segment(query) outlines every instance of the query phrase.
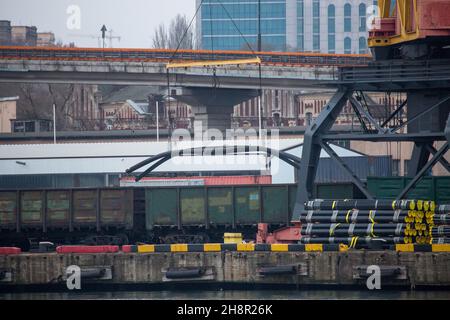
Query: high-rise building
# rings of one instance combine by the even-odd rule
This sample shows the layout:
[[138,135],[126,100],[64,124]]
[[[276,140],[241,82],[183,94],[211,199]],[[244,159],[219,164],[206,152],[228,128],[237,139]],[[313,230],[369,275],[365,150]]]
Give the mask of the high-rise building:
[[[372,5],[377,4],[377,0],[204,0],[197,16],[197,38],[202,49],[213,50],[248,50],[248,44],[253,50],[257,50],[258,30],[261,30],[261,46],[263,51],[297,51],[331,53],[366,53],[368,30],[366,24],[368,11]],[[197,8],[202,0],[196,0]]]
[[24,46],[36,46],[37,40],[37,28],[34,26],[12,26],[11,29],[11,38],[13,45]]
[[55,46],[55,37],[54,33],[50,32],[41,32],[37,33],[37,41],[36,45],[42,47],[50,47]]

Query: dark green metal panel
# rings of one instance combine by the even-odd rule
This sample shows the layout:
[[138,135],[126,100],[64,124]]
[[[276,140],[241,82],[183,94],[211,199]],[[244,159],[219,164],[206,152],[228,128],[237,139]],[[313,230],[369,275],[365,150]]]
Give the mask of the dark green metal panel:
[[398,177],[386,178],[384,177],[380,178],[372,177],[368,177],[367,182],[368,190],[373,194],[375,198],[380,199],[395,199],[396,197],[401,191],[405,187],[405,182],[403,177]]
[[70,205],[70,191],[47,191],[47,222],[49,227],[56,226],[66,225],[67,226],[69,225]]
[[[424,177],[416,184],[415,188],[409,191],[406,198],[411,199],[418,199],[435,200],[434,180],[433,179],[435,178],[429,177]],[[413,179],[411,178],[406,178],[405,181],[405,186]]]
[[87,225],[96,224],[97,204],[97,194],[96,190],[74,190],[73,195],[73,209],[74,215],[73,220],[75,224]]
[[17,196],[17,192],[0,192],[0,226],[5,227],[8,225],[12,226],[16,224],[16,216]]
[[40,225],[42,222],[42,205],[43,207],[42,198],[42,191],[24,191],[21,195],[21,221],[22,225]]
[[[417,184],[408,194],[406,198],[413,199],[435,200],[438,203],[446,203],[450,202],[450,177],[423,177]],[[386,178],[382,177],[368,177],[368,187],[377,199],[395,199],[403,189],[411,180],[411,178],[399,177]]]
[[352,183],[342,184],[335,184],[327,183],[325,184],[318,184],[315,186],[316,198],[321,199],[354,199],[354,186]]
[[147,187],[145,196],[146,218],[146,225],[147,229],[152,229],[156,225],[171,225],[178,226],[177,211],[177,206],[178,202],[177,197],[177,189],[173,188],[151,189]]
[[208,188],[208,208],[209,218],[210,224],[233,224],[232,191],[232,187],[224,187],[222,188]]
[[288,192],[284,186],[276,187],[266,186],[262,188],[263,212],[263,222],[270,223],[285,223],[287,219],[288,211]]
[[205,194],[203,188],[191,188],[189,189],[180,189],[180,197],[181,215],[181,219],[182,225],[190,225],[194,224],[197,225],[206,223],[205,204]]
[[437,179],[435,179],[435,184],[436,196],[435,201],[438,203],[450,203],[450,177],[440,177]]
[[257,224],[260,220],[260,198],[259,189],[256,187],[235,187],[235,204],[236,224]]

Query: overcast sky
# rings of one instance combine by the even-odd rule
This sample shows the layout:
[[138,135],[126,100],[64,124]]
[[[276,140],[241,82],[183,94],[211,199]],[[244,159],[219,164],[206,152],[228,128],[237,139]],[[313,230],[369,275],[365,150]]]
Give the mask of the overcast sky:
[[[98,39],[92,38],[101,35],[100,28],[104,23],[108,29],[114,30],[113,35],[122,37],[120,41],[113,40],[113,47],[123,47],[146,48],[151,47],[154,28],[162,22],[169,24],[170,20],[179,13],[187,15],[189,22],[195,14],[195,0],[0,0],[0,20],[10,20],[13,25],[33,25],[37,27],[39,32],[50,31],[54,32],[57,40],[61,40],[65,43],[75,42],[78,47],[98,47]],[[80,29],[77,29],[78,20],[80,23]],[[80,14],[78,19],[77,10],[78,7]]]

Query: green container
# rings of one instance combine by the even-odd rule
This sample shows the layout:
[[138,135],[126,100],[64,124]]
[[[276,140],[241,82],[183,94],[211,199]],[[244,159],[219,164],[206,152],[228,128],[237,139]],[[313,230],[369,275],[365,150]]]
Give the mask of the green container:
[[173,188],[163,188],[153,189],[147,188],[145,197],[146,209],[146,223],[147,229],[152,229],[156,226],[167,226],[171,225],[178,226],[178,204],[177,189]]
[[69,225],[70,207],[70,191],[47,191],[47,222],[49,227],[56,226],[65,225]]
[[208,208],[209,220],[210,224],[214,225],[229,224],[229,225],[233,224],[234,217],[233,216],[233,195],[232,188],[227,187],[219,188],[208,188]]
[[17,192],[0,192],[0,227],[4,228],[9,225],[10,226],[15,226],[16,222]]
[[[446,203],[450,203],[450,177],[424,177],[418,182],[414,188],[410,190],[405,198],[415,199],[434,200],[439,204]],[[368,189],[377,199],[395,199],[413,178],[407,177],[392,177],[388,178],[384,177],[368,177],[367,181]]]
[[289,215],[288,210],[289,205],[288,202],[288,191],[287,187],[283,186],[279,187],[266,186],[262,188],[263,214],[263,222],[268,223],[286,223]]
[[375,198],[380,199],[395,199],[396,197],[401,191],[404,187],[405,183],[405,179],[402,177],[382,177],[378,178],[372,177],[368,177],[367,182],[367,186],[369,191]]
[[42,191],[24,191],[21,195],[21,221],[22,225],[38,225],[42,224],[42,205],[43,207],[42,198]]
[[181,219],[182,225],[199,225],[206,224],[205,199],[205,188],[191,188],[189,189],[180,189],[180,197]]
[[74,201],[73,206],[74,215],[73,220],[75,224],[88,225],[96,225],[97,207],[97,190],[76,190],[72,192]]
[[[410,190],[408,194],[407,193],[407,198],[414,199],[424,199],[429,200],[427,199],[435,200],[435,191],[434,187],[435,179],[431,177],[424,177],[417,183],[414,189]],[[405,186],[411,182],[412,178],[407,178],[406,177],[404,186]]]
[[440,204],[446,203],[450,203],[450,177],[440,177],[437,179],[435,179],[435,189],[436,194],[435,201]]
[[291,220],[293,211],[295,206],[297,191],[297,186],[295,185],[290,185],[288,186],[289,194],[289,223]]
[[235,187],[235,204],[236,224],[257,224],[260,220],[260,199],[259,188],[255,187]]

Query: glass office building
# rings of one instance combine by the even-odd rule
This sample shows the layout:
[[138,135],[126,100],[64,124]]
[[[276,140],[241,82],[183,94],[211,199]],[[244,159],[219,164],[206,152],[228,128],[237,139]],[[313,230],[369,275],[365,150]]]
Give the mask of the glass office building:
[[[201,9],[201,45],[203,49],[226,50],[249,50],[248,44],[255,50],[257,49],[257,39],[259,23],[258,16],[258,1],[252,0],[204,0]],[[286,0],[261,0],[261,29],[263,49],[269,50],[286,51]]]
[[[261,16],[262,50],[267,51],[297,51],[331,53],[368,53],[367,42],[368,30],[366,24],[368,14],[372,10],[371,6],[377,4],[377,0],[260,0]],[[197,17],[197,39],[199,39],[201,48],[211,50],[249,50],[248,45],[257,50],[258,20],[258,0],[204,0]],[[202,0],[196,0],[197,8]]]

